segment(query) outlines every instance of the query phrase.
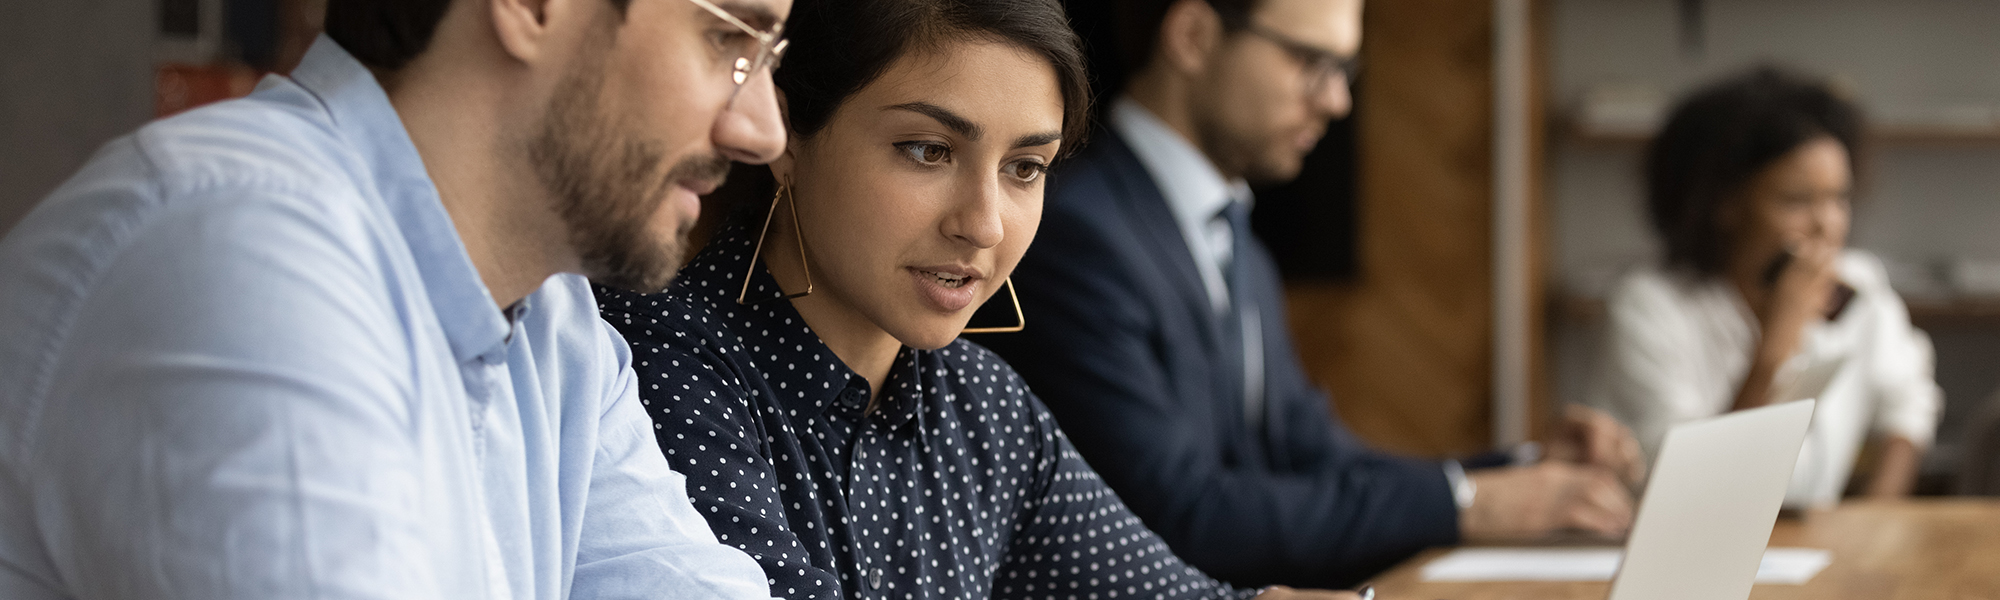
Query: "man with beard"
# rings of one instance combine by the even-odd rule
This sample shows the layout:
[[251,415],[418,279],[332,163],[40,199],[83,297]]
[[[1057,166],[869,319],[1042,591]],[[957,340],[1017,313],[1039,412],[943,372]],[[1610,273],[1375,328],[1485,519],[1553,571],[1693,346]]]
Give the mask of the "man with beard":
[[1636,478],[1641,470],[1631,435],[1601,413],[1574,413],[1566,454],[1582,459],[1510,466],[1498,452],[1460,463],[1414,460],[1369,449],[1332,419],[1325,396],[1306,379],[1288,337],[1283,298],[1274,264],[1247,227],[1251,183],[1292,180],[1330,121],[1349,112],[1348,86],[1361,37],[1361,0],[1130,0],[1120,3],[1119,33],[1129,77],[1109,116],[1110,130],[1052,174],[1040,234],[1014,274],[1027,329],[980,339],[1010,361],[1042,397],[1081,452],[1140,517],[1192,565],[1236,585],[1348,586],[1427,547],[1471,539],[1533,539],[1566,528],[1616,536],[1630,523],[1631,501],[1618,475]]
[[770,592],[760,567],[713,536],[659,452],[638,399],[626,344],[598,316],[585,278],[652,292],[672,278],[700,194],[717,187],[729,160],[763,163],[785,144],[769,74],[790,0],[331,0],[326,31],[290,78],[270,77],[251,96],[157,122],[110,144],[0,242],[0,597],[15,599],[765,598]]

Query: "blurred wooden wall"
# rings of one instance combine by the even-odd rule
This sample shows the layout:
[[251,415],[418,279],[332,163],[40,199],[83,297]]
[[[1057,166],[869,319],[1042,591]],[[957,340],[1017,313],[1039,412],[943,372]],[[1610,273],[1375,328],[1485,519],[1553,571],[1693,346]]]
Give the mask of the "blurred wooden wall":
[[[1360,278],[1351,284],[1290,284],[1287,294],[1296,342],[1309,375],[1332,394],[1337,411],[1351,428],[1379,448],[1426,456],[1460,455],[1487,449],[1491,442],[1493,338],[1492,213],[1492,0],[1376,0],[1365,5],[1363,59],[1366,65],[1358,105]],[[1545,413],[1548,393],[1541,310],[1532,320],[1537,415]],[[1547,271],[1544,242],[1531,249],[1538,283]],[[1538,180],[1534,239],[1547,240]],[[1531,306],[1542,306],[1539,282]],[[1543,159],[1530,157],[1539,178]],[[1533,132],[1544,130],[1537,117]]]

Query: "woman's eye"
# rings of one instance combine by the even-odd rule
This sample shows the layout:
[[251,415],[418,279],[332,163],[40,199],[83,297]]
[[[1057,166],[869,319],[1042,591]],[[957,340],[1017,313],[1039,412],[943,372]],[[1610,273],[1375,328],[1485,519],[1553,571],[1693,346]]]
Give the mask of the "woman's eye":
[[1027,183],[1035,181],[1048,170],[1048,166],[1038,162],[1027,160],[1023,160],[1008,164],[1005,170],[1006,174],[1013,177],[1022,182]]
[[950,149],[945,145],[933,142],[905,142],[896,145],[909,158],[921,164],[928,165],[936,165],[949,159]]

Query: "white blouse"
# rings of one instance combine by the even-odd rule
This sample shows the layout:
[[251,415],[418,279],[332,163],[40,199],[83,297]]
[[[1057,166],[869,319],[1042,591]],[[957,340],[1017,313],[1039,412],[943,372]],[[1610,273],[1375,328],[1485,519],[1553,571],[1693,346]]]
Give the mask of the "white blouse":
[[[1921,449],[1930,446],[1940,411],[1941,393],[1933,378],[1933,353],[1929,338],[1910,324],[1907,308],[1889,285],[1881,261],[1863,250],[1846,250],[1835,264],[1842,280],[1858,292],[1839,319],[1807,326],[1800,351],[1780,367],[1773,390],[1812,386],[1810,373],[1838,365],[1824,389],[1785,500],[1787,507],[1825,506],[1838,502],[1869,430],[1905,438]],[[1655,458],[1671,425],[1727,412],[1750,368],[1750,354],[1759,337],[1755,315],[1729,283],[1717,278],[1695,278],[1654,265],[1629,272],[1609,297],[1606,347],[1586,401],[1612,414],[1632,429],[1649,457]]]

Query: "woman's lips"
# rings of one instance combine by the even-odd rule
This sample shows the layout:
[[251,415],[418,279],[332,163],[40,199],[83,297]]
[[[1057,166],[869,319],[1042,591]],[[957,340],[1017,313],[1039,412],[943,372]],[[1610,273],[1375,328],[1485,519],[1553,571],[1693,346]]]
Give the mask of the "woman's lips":
[[949,268],[906,267],[919,293],[933,308],[945,313],[957,313],[972,304],[980,277],[963,269]]

